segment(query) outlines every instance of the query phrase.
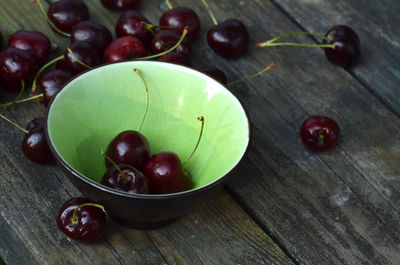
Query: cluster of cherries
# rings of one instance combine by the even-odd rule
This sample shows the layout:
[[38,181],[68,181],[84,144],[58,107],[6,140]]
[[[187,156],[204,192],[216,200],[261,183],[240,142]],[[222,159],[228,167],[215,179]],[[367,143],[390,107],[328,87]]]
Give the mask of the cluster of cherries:
[[[40,7],[51,27],[59,33],[69,38],[71,42],[62,55],[48,62],[52,49],[52,45],[48,38],[40,32],[20,30],[16,31],[0,16],[3,21],[8,24],[14,33],[9,38],[7,47],[2,47],[0,41],[0,86],[10,92],[20,93],[14,101],[0,105],[7,108],[15,103],[26,101],[20,99],[26,83],[32,81],[32,99],[38,99],[47,107],[52,99],[73,76],[89,68],[104,63],[137,59],[154,59],[193,67],[189,56],[192,50],[190,41],[198,35],[200,27],[200,21],[195,11],[186,7],[172,7],[169,1],[165,1],[169,10],[163,13],[157,25],[151,24],[148,19],[136,10],[140,4],[140,0],[101,0],[102,5],[110,10],[122,12],[115,27],[116,40],[113,40],[111,32],[104,26],[89,19],[89,9],[82,0],[60,0],[51,4],[46,13],[40,0],[34,0]],[[138,131],[124,131],[117,135],[110,143],[105,154],[106,164],[108,169],[101,181],[104,185],[130,193],[153,194],[160,194],[183,191],[191,188],[191,176],[182,166],[178,156],[171,152],[163,152],[150,156],[150,147],[146,138]],[[257,47],[267,47],[287,45],[296,46],[322,47],[328,60],[333,63],[346,68],[355,65],[360,55],[360,43],[357,34],[347,26],[340,25],[333,27],[323,36],[306,32],[292,32],[261,43],[256,43]],[[65,203],[60,209],[57,219],[58,227],[69,237],[87,243],[94,242],[100,238],[105,228],[105,211],[103,207],[85,198],[73,198]],[[225,58],[237,59],[246,53],[249,43],[249,36],[246,26],[238,19],[227,19],[219,24],[205,0],[201,0],[209,13],[214,24],[207,32],[207,40],[210,47],[215,53]],[[312,116],[303,123],[300,130],[300,135],[304,144],[313,150],[325,150],[330,148],[337,142],[340,128],[334,120],[323,116]],[[13,124],[25,132],[22,147],[24,155],[29,159],[37,163],[48,164],[54,161],[44,135],[44,122],[42,117],[31,121],[25,129]],[[306,34],[322,39],[322,44],[309,44],[276,42],[282,38],[298,34]],[[227,77],[222,70],[213,66],[209,66],[197,69],[227,85]],[[47,67],[55,63],[57,68],[41,74]],[[174,179],[171,184],[167,185],[166,180]],[[167,172],[165,176],[160,176],[160,172]],[[0,113],[0,117],[11,122]],[[40,94],[35,90],[40,87]]]

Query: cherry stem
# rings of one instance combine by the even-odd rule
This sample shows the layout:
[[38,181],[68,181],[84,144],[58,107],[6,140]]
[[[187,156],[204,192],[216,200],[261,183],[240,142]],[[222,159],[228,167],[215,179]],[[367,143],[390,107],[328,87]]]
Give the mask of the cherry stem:
[[21,97],[23,93],[25,88],[25,84],[24,80],[21,80],[21,89],[19,93],[16,98],[12,101],[8,103],[2,104],[0,104],[0,107],[2,107],[6,108],[18,102],[18,101]]
[[200,141],[201,140],[204,129],[204,118],[205,117],[201,116],[197,118],[200,122],[201,120],[201,127],[200,132],[197,143],[196,144],[194,149],[190,155],[182,164],[182,166],[188,162],[192,157],[196,151],[199,145]]
[[30,132],[14,122],[10,120],[6,117],[4,115],[0,114],[0,118],[1,118],[8,122],[14,126],[21,130],[25,133],[26,133],[26,134]]
[[145,60],[154,58],[159,57],[172,51],[178,47],[183,40],[187,33],[188,31],[186,26],[185,29],[183,31],[182,35],[180,39],[174,46],[167,50],[163,52],[156,54],[144,57],[136,58],[134,59],[137,60]]
[[140,78],[144,84],[145,85],[146,93],[146,106],[144,114],[142,118],[142,120],[139,127],[137,131],[140,132],[141,129],[147,115],[149,106],[149,96],[148,87],[146,82],[141,72],[136,68],[135,67],[134,71]]
[[270,69],[274,67],[276,64],[273,62],[262,70],[253,75],[246,77],[243,78],[229,83],[228,82],[227,86],[231,86],[242,82],[247,80],[252,79],[260,75]]
[[177,27],[163,26],[159,26],[148,23],[144,21],[141,21],[141,26],[143,27],[151,33],[158,43],[160,43],[161,47],[165,50],[165,48],[162,44],[162,43],[159,39],[157,35],[154,31],[153,29],[155,28],[168,29],[174,29]]
[[326,132],[326,128],[322,128],[318,133],[317,135],[318,141],[323,141],[325,138],[326,137],[322,134],[325,130]]
[[165,2],[167,7],[169,8],[167,9],[171,9],[169,10],[173,9],[173,7],[169,0],[166,0]]
[[261,47],[283,46],[292,46],[311,47],[330,48],[334,49],[335,48],[335,44],[305,44],[301,43],[283,42],[280,43],[276,41],[282,38],[294,35],[310,35],[319,38],[323,40],[329,41],[332,40],[328,38],[321,35],[308,32],[298,31],[296,32],[290,32],[286,34],[281,35],[265,42],[256,43],[256,46]]
[[128,182],[127,176],[125,174],[117,164],[107,155],[102,151],[102,155],[115,167],[122,177],[125,184]]
[[16,32],[16,29],[10,24],[8,22],[2,14],[0,14],[0,19],[7,25],[10,30],[14,33]]
[[73,224],[77,224],[79,220],[78,221],[77,212],[78,210],[83,207],[90,206],[96,207],[99,208],[105,212],[104,206],[100,205],[101,204],[91,203],[85,203],[80,205],[76,208],[75,209],[72,216],[71,221]]
[[92,67],[86,64],[76,57],[76,56],[72,50],[68,47],[66,48],[67,50],[78,63],[89,69],[90,68]]
[[34,94],[36,93],[37,84],[37,80],[39,76],[40,76],[43,71],[51,65],[58,61],[59,61],[65,58],[64,55],[62,55],[50,61],[40,68],[35,77],[32,84],[31,93]]
[[44,96],[44,94],[43,93],[33,96],[27,98],[21,99],[15,102],[17,105],[17,103],[21,103],[34,100],[40,98]]
[[41,1],[42,0],[31,0],[32,3],[37,3],[39,6],[42,13],[46,19],[51,28],[57,32],[58,33],[66,37],[70,38],[71,35],[68,33],[62,31],[56,27],[53,23],[48,17],[43,5]]
[[218,23],[213,13],[208,4],[206,0],[202,0],[203,5],[206,7],[207,11],[209,14],[211,18],[213,23],[215,24],[213,25],[218,25]]

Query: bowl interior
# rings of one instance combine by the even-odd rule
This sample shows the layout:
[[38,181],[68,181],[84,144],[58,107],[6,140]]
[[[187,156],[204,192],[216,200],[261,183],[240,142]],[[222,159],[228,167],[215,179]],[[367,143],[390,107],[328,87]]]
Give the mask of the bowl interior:
[[125,130],[137,130],[144,114],[146,103],[145,84],[132,69],[136,68],[140,70],[149,90],[149,106],[147,116],[140,131],[149,141],[153,154],[165,150],[174,151],[183,162],[191,154],[199,136],[201,124],[196,117],[204,116],[205,122],[203,135],[197,151],[184,167],[192,174],[195,189],[209,184],[221,178],[238,163],[246,151],[249,140],[249,124],[246,114],[238,100],[221,84],[201,73],[191,69],[172,64],[157,62],[136,61],[111,64],[96,68],[78,76],[68,83],[56,97],[47,112],[47,133],[57,156],[82,175],[99,183],[106,170],[104,159],[101,152],[106,150],[108,143],[119,133]]

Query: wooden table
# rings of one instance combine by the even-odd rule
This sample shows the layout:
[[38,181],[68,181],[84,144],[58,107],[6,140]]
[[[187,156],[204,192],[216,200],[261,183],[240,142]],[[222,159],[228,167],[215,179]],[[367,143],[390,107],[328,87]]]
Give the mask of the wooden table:
[[[277,66],[261,77],[230,87],[245,105],[252,121],[253,139],[248,155],[228,180],[220,194],[167,227],[155,230],[143,231],[126,228],[109,219],[105,236],[98,244],[87,245],[71,241],[58,230],[55,221],[58,210],[65,201],[80,194],[67,179],[60,166],[44,166],[32,163],[23,156],[20,145],[23,136],[19,130],[0,120],[0,255],[6,264],[191,264],[330,264],[400,264],[400,258],[400,42],[400,6],[396,0],[240,0],[208,0],[219,21],[233,17],[242,20],[249,30],[251,41],[248,54],[237,60],[227,60],[215,55],[207,45],[205,35],[212,22],[200,1],[172,0],[175,6],[181,5],[195,9],[203,24],[200,35],[193,43],[194,50],[192,60],[195,67],[211,64],[223,69],[231,81],[253,74],[272,62],[276,62]],[[346,70],[328,62],[322,49],[314,48],[288,47],[258,48],[252,44],[292,31],[306,31],[323,34],[332,26],[339,24],[349,25],[358,33],[362,44],[362,59],[356,67]],[[53,57],[61,53],[70,40],[53,33],[42,17],[38,7],[26,0],[1,0],[0,11],[16,29],[40,30],[59,46]],[[307,150],[299,138],[299,127],[307,117],[315,114],[330,116],[337,121],[341,129],[341,138],[332,150],[317,153]],[[0,110],[2,114],[24,126],[32,119],[43,116],[44,107],[31,103],[24,103]],[[102,23],[112,31],[119,15],[102,7],[99,0],[85,0],[90,10],[92,20]],[[161,1],[143,1],[139,11],[156,24],[162,12]],[[306,36],[294,36],[289,40],[314,43],[316,39]],[[0,30],[4,36],[12,34],[5,24],[0,23]],[[1,100],[5,101],[16,96],[2,92]]]

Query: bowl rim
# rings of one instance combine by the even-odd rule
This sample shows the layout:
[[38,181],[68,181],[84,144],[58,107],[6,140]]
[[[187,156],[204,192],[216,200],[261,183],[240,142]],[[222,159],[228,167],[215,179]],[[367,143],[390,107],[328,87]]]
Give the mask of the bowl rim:
[[167,65],[179,68],[188,69],[202,75],[206,79],[208,79],[218,83],[233,97],[238,101],[244,113],[248,126],[248,137],[247,144],[239,160],[233,165],[231,169],[217,179],[205,185],[196,188],[174,193],[162,194],[133,194],[108,187],[85,176],[70,166],[57,152],[50,138],[48,123],[49,115],[53,102],[59,94],[58,92],[50,101],[46,110],[44,120],[44,128],[46,140],[49,148],[58,163],[62,166],[75,177],[89,185],[99,190],[109,193],[127,198],[131,198],[151,200],[163,198],[174,198],[185,197],[195,193],[199,193],[203,191],[208,190],[216,186],[227,178],[237,167],[244,159],[247,155],[252,141],[252,134],[251,121],[247,110],[241,101],[233,92],[228,89],[226,85],[204,73],[203,73],[198,70],[191,67],[165,62],[158,61],[136,60],[130,61],[122,61],[105,63],[92,67],[77,74],[64,83],[60,90],[61,91],[75,79],[87,73],[109,65],[120,64],[127,64],[136,62],[143,63]]

